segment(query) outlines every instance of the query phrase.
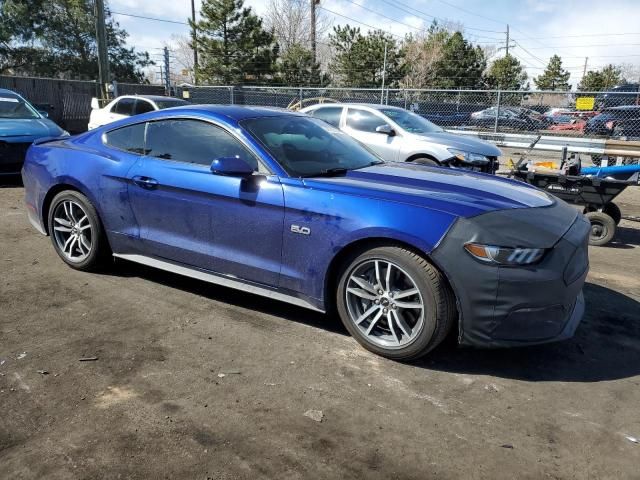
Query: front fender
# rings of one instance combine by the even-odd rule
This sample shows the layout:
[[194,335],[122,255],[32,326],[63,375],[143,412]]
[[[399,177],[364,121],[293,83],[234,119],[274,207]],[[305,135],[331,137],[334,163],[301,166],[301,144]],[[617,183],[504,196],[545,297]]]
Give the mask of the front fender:
[[400,153],[403,161],[407,161],[409,158],[421,156],[430,156],[441,162],[452,157],[452,155],[445,146],[433,143],[424,142],[419,145],[410,145]]
[[409,204],[316,189],[310,189],[287,182],[284,185],[286,207],[284,220],[282,264],[280,286],[322,302],[328,272],[333,261],[343,249],[354,243],[369,239],[378,241],[384,239],[409,245],[427,255],[437,246],[457,217],[452,214]]

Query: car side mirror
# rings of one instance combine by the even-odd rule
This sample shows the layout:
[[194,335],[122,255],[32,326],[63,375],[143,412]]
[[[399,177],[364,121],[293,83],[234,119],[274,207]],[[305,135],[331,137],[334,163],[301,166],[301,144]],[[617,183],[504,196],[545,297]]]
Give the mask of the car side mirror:
[[38,110],[38,113],[44,118],[48,118],[49,116],[48,112],[42,110]]
[[94,110],[100,109],[100,106],[98,98],[94,97],[91,100],[91,108]]
[[390,125],[386,124],[376,127],[376,132],[378,133],[385,134],[389,136],[395,136],[396,133]]
[[250,176],[254,173],[254,169],[246,161],[241,158],[236,156],[237,157],[224,157],[216,158],[212,163],[210,167],[211,172],[218,175],[235,176],[242,176],[240,177]]

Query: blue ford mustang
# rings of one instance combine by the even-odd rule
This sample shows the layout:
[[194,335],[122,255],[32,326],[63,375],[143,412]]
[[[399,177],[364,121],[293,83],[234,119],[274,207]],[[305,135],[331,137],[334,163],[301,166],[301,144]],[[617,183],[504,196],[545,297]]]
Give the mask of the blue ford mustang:
[[23,171],[29,219],[41,233],[50,235],[57,254],[74,269],[92,270],[112,256],[322,311],[336,311],[351,334],[367,349],[394,359],[409,360],[426,354],[455,327],[460,343],[481,346],[507,346],[547,342],[572,336],[585,309],[581,291],[588,268],[587,243],[589,225],[579,213],[560,200],[525,184],[465,171],[400,163],[384,163],[362,145],[323,122],[303,115],[270,109],[214,106],[190,106],[149,113],[113,123],[76,137],[38,142],[29,149]]

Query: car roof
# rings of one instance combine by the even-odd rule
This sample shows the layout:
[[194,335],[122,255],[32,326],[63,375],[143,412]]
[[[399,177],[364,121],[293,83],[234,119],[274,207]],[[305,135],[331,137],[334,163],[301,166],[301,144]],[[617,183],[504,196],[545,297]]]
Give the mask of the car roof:
[[270,107],[239,106],[221,105],[192,105],[187,105],[169,108],[132,116],[110,123],[104,125],[90,132],[114,130],[123,127],[137,123],[156,120],[195,116],[195,117],[202,116],[211,118],[236,127],[239,122],[245,119],[284,116],[291,116],[300,117],[305,115],[303,114],[280,108]]
[[20,96],[17,92],[13,91],[8,89],[0,88],[0,94],[4,95],[8,94]]
[[161,101],[172,100],[179,101],[183,101],[185,100],[173,97],[157,95],[137,95],[133,94],[135,95],[122,95],[115,98],[114,100],[117,100],[123,98],[141,98],[153,101]]
[[304,108],[303,110],[309,109],[313,109],[321,107],[364,107],[371,108],[377,110],[388,109],[405,110],[401,108],[394,106],[382,104],[368,103],[349,103],[338,102],[334,103],[322,103],[309,106]]

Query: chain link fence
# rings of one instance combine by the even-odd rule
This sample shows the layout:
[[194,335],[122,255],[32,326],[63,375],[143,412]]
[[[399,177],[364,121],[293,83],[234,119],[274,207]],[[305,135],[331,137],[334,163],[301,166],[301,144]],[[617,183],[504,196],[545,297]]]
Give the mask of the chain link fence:
[[622,92],[565,92],[486,90],[353,89],[343,88],[234,87],[228,86],[190,86],[177,89],[176,94],[195,103],[205,103],[267,106],[297,110],[313,104],[337,102],[350,103],[370,103],[392,105],[408,109],[447,129],[483,131],[498,133],[534,133],[563,136],[612,138],[640,140],[640,91]]
[[[530,134],[607,139],[640,140],[640,91],[631,85],[632,90],[611,92],[558,92],[491,90],[379,89],[283,87],[255,86],[181,86],[172,88],[172,94],[196,104],[250,105],[275,107],[296,110],[318,103],[370,103],[392,105],[408,109],[445,128],[454,130],[504,134]],[[98,90],[96,81],[83,81],[37,78],[0,76],[0,87],[16,91],[49,114],[50,118],[71,132],[85,131],[89,118],[91,98],[97,96]],[[144,84],[114,83],[114,95],[165,95],[165,86]]]

